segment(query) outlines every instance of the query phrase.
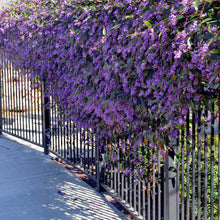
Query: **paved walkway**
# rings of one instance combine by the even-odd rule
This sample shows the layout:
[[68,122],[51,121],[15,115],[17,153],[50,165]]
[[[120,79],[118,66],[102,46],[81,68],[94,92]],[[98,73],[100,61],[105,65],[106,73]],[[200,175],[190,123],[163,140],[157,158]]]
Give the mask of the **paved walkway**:
[[91,187],[77,177],[72,173],[58,164],[52,161],[50,156],[44,155],[43,153],[21,144],[13,140],[8,139],[5,135],[0,135],[0,219],[5,220],[24,220],[59,219],[63,220],[70,219],[79,220],[83,219],[106,220],[121,219],[123,220],[128,219],[101,195]]

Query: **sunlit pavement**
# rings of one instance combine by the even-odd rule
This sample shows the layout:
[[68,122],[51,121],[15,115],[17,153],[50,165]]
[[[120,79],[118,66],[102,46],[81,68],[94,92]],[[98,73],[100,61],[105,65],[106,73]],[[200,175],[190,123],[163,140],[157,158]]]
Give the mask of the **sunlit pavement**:
[[50,156],[45,155],[41,152],[10,139],[4,134],[0,136],[0,219],[5,220],[35,220],[46,219],[74,219],[78,220],[83,219],[88,219],[103,220],[107,219],[111,220],[116,219],[128,219],[101,195],[97,191],[81,180],[72,173],[58,164],[52,161]]

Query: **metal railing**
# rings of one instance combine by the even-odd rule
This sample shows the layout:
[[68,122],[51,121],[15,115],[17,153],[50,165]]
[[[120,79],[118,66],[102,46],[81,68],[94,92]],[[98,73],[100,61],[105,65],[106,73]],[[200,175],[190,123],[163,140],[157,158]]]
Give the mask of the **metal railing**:
[[31,142],[38,145],[43,145],[42,138],[43,109],[42,100],[42,92],[41,85],[37,85],[30,81],[27,76],[22,75],[22,70],[15,70],[10,62],[4,58],[3,54],[1,54],[1,96],[2,118],[2,130],[7,133]]
[[[130,155],[124,152],[120,147],[122,140],[120,137],[117,143],[105,143],[104,149],[97,145],[96,138],[96,133],[90,129],[78,128],[73,121],[62,120],[66,117],[61,109],[51,97],[44,98],[44,82],[40,83],[33,82],[28,78],[28,74],[23,75],[21,70],[15,70],[10,62],[1,54],[0,90],[1,94],[0,109],[0,131],[10,134],[43,147],[46,154],[51,152],[79,169],[85,173],[96,182],[98,191],[102,187],[121,203],[128,211],[138,219],[165,219],[169,220],[178,219],[184,220],[195,219],[220,219],[219,209],[220,211],[220,146],[219,142],[220,136],[219,105],[214,101],[209,103],[209,106],[201,106],[195,111],[191,110],[188,115],[186,124],[181,127],[179,131],[179,137],[167,149],[167,154],[162,157],[159,152],[154,150],[148,146],[148,142],[142,145],[146,150],[146,156],[147,164],[145,181],[135,180],[134,177],[125,175],[130,159]],[[117,155],[116,162],[112,165],[103,162],[108,158],[112,158],[113,154]],[[129,151],[129,144],[125,150]]]

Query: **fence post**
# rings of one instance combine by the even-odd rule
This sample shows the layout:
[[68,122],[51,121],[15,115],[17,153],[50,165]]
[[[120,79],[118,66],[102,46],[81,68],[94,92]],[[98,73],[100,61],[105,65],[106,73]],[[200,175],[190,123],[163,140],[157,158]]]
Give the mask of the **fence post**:
[[96,146],[96,170],[97,174],[96,189],[99,193],[100,191],[100,153],[99,146]]
[[49,101],[49,97],[45,97],[45,79],[42,84],[42,117],[42,131],[44,151],[45,154],[49,154],[50,138],[50,118]]
[[178,185],[177,168],[174,163],[175,155],[176,152],[177,154],[178,146],[178,142],[176,139],[169,147],[168,152],[165,159],[165,164],[164,175],[165,179],[164,190],[164,219],[167,220],[173,219],[178,220],[179,218],[179,205],[178,196],[179,190],[178,192],[179,187]]
[[[97,176],[96,183],[97,185],[96,184],[96,189],[99,193],[101,190],[101,184],[104,180],[104,156],[103,147],[101,147],[102,145],[101,141],[104,141],[102,140],[100,141],[97,141],[98,145],[99,146],[96,146],[96,170]],[[95,128],[95,134],[97,134],[97,130]]]

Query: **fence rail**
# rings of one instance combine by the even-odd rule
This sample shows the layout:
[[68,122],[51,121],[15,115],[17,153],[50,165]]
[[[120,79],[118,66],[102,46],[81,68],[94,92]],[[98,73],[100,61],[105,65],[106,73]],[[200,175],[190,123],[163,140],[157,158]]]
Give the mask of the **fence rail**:
[[[125,175],[125,172],[130,160],[130,155],[124,153],[119,147],[122,141],[119,137],[117,144],[105,143],[105,148],[101,148],[97,145],[96,138],[96,133],[90,129],[78,128],[74,122],[70,120],[64,122],[65,115],[60,107],[56,103],[52,97],[44,97],[44,82],[38,83],[32,81],[28,78],[28,74],[23,75],[21,70],[14,69],[11,63],[1,53],[0,92],[1,96],[0,103],[0,132],[5,132],[43,147],[46,154],[51,152],[79,169],[85,173],[96,182],[98,191],[102,187],[120,202],[129,211],[138,219],[145,219],[149,220],[159,219],[180,220],[199,219],[220,219],[219,209],[220,211],[220,141],[220,126],[219,115],[220,109],[216,102],[210,102],[208,107],[204,106],[199,107],[196,111],[190,110],[188,114],[186,124],[182,126],[179,132],[179,136],[169,148],[166,156],[161,156],[159,152],[152,149],[147,143],[143,144],[143,148],[147,149],[146,158],[148,166],[146,170],[147,175],[145,181],[135,180],[134,177]],[[112,153],[117,155],[116,163],[112,165],[103,162],[108,158],[113,157]],[[158,159],[154,162],[153,154]]]

